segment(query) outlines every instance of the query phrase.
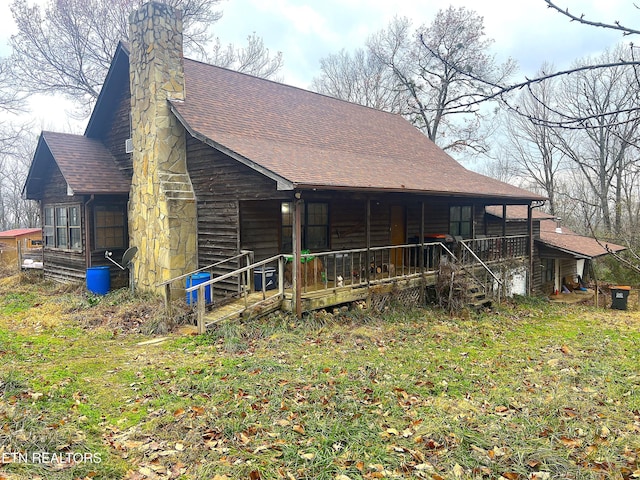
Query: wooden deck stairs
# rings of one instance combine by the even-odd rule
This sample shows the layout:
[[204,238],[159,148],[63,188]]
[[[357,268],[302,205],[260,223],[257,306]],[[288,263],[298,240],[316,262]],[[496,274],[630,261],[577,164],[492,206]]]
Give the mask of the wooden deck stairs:
[[489,308],[492,304],[492,300],[488,298],[483,287],[479,285],[475,280],[471,280],[468,285],[466,290],[467,302],[468,307],[474,310],[479,310],[483,308]]
[[246,298],[242,297],[219,306],[215,305],[211,306],[211,310],[207,310],[204,317],[205,329],[225,320],[233,320],[261,316],[277,311],[281,308],[283,300],[279,295],[277,290],[265,291],[264,297],[262,292],[253,292],[248,294]]

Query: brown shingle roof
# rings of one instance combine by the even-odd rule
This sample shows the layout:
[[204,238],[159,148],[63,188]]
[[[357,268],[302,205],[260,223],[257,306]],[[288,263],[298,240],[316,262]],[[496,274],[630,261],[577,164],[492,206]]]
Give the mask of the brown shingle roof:
[[42,132],[42,138],[52,155],[67,183],[74,193],[85,194],[129,193],[130,181],[119,171],[114,158],[104,145],[98,140],[79,135],[51,132]]
[[185,59],[186,101],[172,101],[173,110],[190,132],[203,140],[207,140],[236,157],[256,164],[275,178],[288,182],[290,188],[301,187],[364,189],[422,192],[503,198],[514,200],[541,200],[540,196],[465,169],[399,115],[394,115],[289,86],[209,65]]
[[[593,258],[607,254],[607,250],[594,239],[590,237],[579,235],[564,227],[561,228],[561,233],[556,232],[557,223],[553,220],[542,220],[540,223],[541,227],[540,240],[542,243],[550,247],[555,248],[580,256]],[[608,246],[612,251],[616,252],[627,249],[626,247],[607,242],[601,242]]]
[[[509,205],[507,208],[507,220],[516,220],[514,221],[525,220],[528,218],[528,206],[524,205]],[[502,219],[503,213],[502,206],[487,206],[485,210],[487,213]],[[537,209],[532,209],[532,218],[537,219],[551,219],[555,218],[554,216],[541,211]]]

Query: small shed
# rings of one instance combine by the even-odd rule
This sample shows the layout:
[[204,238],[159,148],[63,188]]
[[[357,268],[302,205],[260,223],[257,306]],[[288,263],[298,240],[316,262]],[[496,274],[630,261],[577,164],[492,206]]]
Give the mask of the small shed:
[[0,232],[0,265],[9,266],[17,264],[18,260],[18,254],[20,248],[23,251],[35,249],[40,249],[42,246],[42,228],[19,228]]

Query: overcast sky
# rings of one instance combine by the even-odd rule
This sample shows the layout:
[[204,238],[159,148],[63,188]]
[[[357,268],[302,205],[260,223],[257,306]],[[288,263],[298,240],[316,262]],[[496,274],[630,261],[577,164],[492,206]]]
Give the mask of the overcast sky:
[[[214,33],[225,43],[244,44],[247,36],[255,32],[270,50],[283,52],[284,69],[281,75],[284,82],[305,88],[309,86],[313,77],[319,75],[319,59],[344,48],[349,50],[363,46],[367,36],[385,27],[394,16],[408,16],[415,26],[430,23],[437,11],[450,5],[465,6],[478,12],[484,19],[487,36],[494,40],[494,52],[499,61],[511,57],[520,65],[520,75],[531,75],[546,61],[553,62],[557,68],[566,68],[575,59],[596,54],[620,41],[640,41],[636,38],[624,38],[618,33],[570,22],[566,17],[548,8],[543,0],[313,0],[223,0],[220,5],[224,17],[214,25]],[[608,23],[619,22],[640,28],[640,12],[633,6],[633,0],[557,0],[557,4],[578,15],[584,13],[586,18]],[[37,116],[42,127],[51,128],[65,124],[64,111],[59,102],[51,103],[37,102],[48,107],[38,109]],[[10,0],[0,0],[0,56],[8,55],[7,39],[15,30],[9,9]]]
[[[362,46],[369,35],[385,27],[394,16],[407,16],[415,26],[431,23],[437,11],[450,5],[463,6],[476,11],[484,17],[487,36],[494,40],[494,52],[499,59],[514,58],[525,73],[535,72],[544,61],[551,61],[561,68],[577,58],[598,53],[605,47],[624,40],[620,34],[570,22],[566,17],[548,8],[543,0],[407,0],[401,1],[379,0],[323,0],[319,1],[273,0],[224,0],[222,4],[223,17],[214,30],[223,42],[242,43],[249,34],[256,32],[270,49],[283,52],[285,65],[284,80],[305,88],[319,71],[319,59],[344,48],[349,50]],[[640,27],[640,17],[631,0],[557,0],[558,4],[577,14],[603,22],[619,21]]]

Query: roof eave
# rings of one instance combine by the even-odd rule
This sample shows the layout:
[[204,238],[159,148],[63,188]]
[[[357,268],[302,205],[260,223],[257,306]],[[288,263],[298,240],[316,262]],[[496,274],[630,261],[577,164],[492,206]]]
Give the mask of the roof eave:
[[29,200],[39,200],[40,198],[30,191],[29,187],[32,182],[35,181],[33,177],[35,169],[36,163],[41,163],[37,161],[43,153],[41,149],[46,148],[49,154],[55,163],[55,159],[52,153],[44,138],[44,132],[41,132],[40,137],[39,135],[37,146],[32,158],[27,176],[22,191],[22,198]]
[[536,200],[532,198],[507,196],[506,195],[486,194],[482,194],[470,192],[456,192],[400,188],[388,188],[369,186],[330,185],[322,184],[315,184],[298,182],[294,182],[293,185],[296,190],[321,190],[352,191],[382,193],[401,193],[447,197],[481,198],[491,200],[503,200],[508,201],[510,205],[527,205]]
[[[578,259],[592,259],[607,255],[610,252],[604,251],[596,255],[591,255],[571,250],[564,247],[559,246],[549,242],[542,239],[536,239],[536,243],[537,241],[546,247],[571,255]],[[615,251],[621,251],[626,248],[623,248]]]
[[105,106],[109,106],[106,98],[109,94],[109,86],[113,78],[115,78],[124,64],[120,59],[123,54],[126,59],[127,68],[129,64],[129,51],[124,43],[120,41],[117,46],[111,61],[109,70],[106,75],[99,94],[84,132],[84,136],[91,138],[95,137],[96,130],[100,127],[100,123],[102,111]]

